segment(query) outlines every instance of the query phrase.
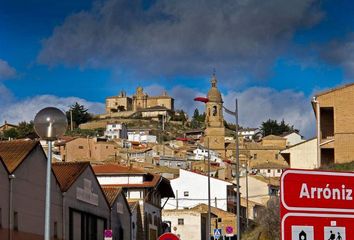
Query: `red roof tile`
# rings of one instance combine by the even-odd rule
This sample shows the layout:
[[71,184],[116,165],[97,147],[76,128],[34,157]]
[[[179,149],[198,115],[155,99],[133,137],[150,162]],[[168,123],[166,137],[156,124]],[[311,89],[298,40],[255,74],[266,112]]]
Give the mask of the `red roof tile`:
[[75,181],[90,164],[89,162],[59,162],[57,163],[53,163],[52,165],[52,169],[54,173],[59,184],[60,188],[62,192],[66,192],[71,186]]
[[94,164],[93,169],[96,175],[116,174],[140,174],[147,173],[141,169],[133,167],[118,165],[120,164],[105,164],[103,165],[95,165]]
[[102,186],[102,189],[110,206],[112,206],[114,203],[119,194],[121,193],[122,189],[121,187],[111,186]]
[[14,140],[16,141],[0,141],[0,156],[3,162],[9,173],[13,173],[20,164],[25,160],[35,147],[39,145],[39,141]]

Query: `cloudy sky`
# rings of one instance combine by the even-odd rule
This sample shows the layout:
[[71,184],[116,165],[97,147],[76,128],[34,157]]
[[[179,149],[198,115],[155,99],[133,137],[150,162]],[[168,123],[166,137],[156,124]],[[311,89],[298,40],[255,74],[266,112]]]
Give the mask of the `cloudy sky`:
[[22,120],[31,120],[39,109],[49,105],[65,110],[77,100],[95,113],[103,112],[105,97],[115,95],[122,90],[132,94],[137,86],[143,86],[148,95],[156,95],[165,90],[176,99],[176,108],[182,108],[191,114],[196,107],[203,109],[200,104],[193,102],[195,96],[205,95],[210,85],[210,77],[214,68],[226,107],[233,109],[235,98],[239,98],[240,120],[241,126],[256,127],[269,118],[290,122],[307,137],[314,135],[315,123],[310,101],[314,93],[353,81],[354,75],[354,5],[348,0],[335,1],[295,0],[190,0],[186,1],[170,0],[74,0],[1,0],[0,8],[0,123],[5,120],[15,123]]

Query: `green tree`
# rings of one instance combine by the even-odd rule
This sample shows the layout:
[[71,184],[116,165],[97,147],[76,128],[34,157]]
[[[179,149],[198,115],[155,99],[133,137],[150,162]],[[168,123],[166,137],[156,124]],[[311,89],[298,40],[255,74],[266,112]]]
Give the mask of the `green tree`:
[[199,116],[200,116],[199,112],[200,111],[196,108],[194,111],[192,119],[194,120],[198,120]]
[[283,120],[279,123],[278,124],[277,120],[268,119],[267,121],[263,122],[262,123],[260,127],[260,131],[263,137],[271,134],[276,135],[280,135],[286,132],[297,131],[299,130],[294,129],[294,127],[292,124],[291,126]]
[[34,122],[32,121],[29,122],[23,121],[18,124],[18,128],[16,129],[18,133],[18,137],[21,138],[25,138],[27,137],[32,138],[36,138],[37,136],[34,129]]
[[91,120],[92,118],[92,116],[84,106],[76,102],[75,104],[70,107],[70,108],[66,113],[66,114],[69,124],[71,119],[70,112],[72,112],[72,118],[74,125],[74,126],[78,126],[83,123],[85,123]]
[[11,128],[9,129],[4,131],[4,138],[6,139],[11,138],[15,139],[13,138],[18,138],[18,132],[15,128]]
[[194,113],[192,119],[193,120],[200,122],[204,122],[206,117],[206,115],[204,111],[202,114],[200,114],[198,109],[196,108],[194,111]]
[[202,114],[200,114],[198,109],[196,108],[194,111],[194,112],[191,122],[191,127],[194,128],[201,128],[203,124],[205,121],[206,115],[204,111]]
[[172,116],[172,120],[175,121],[181,121],[183,125],[185,123],[187,119],[186,116],[185,112],[182,110],[176,110],[174,115]]

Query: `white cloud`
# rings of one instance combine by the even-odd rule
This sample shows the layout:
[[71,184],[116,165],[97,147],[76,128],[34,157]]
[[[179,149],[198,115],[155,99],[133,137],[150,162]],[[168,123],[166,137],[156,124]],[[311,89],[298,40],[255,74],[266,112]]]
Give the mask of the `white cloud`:
[[14,78],[16,75],[17,74],[15,68],[11,67],[8,63],[7,61],[0,59],[0,80],[4,80]]
[[[235,99],[238,98],[239,116],[239,124],[244,127],[259,127],[263,121],[267,121],[269,119],[274,119],[280,121],[283,119],[288,123],[299,129],[301,134],[308,138],[315,136],[315,118],[309,98],[305,96],[303,92],[297,92],[293,90],[279,90],[263,87],[252,87],[240,92],[230,91],[223,95],[224,106],[233,111],[235,108]],[[175,109],[183,109],[191,117],[195,109],[198,108],[200,112],[203,112],[205,108],[203,103],[195,102],[194,98],[198,96],[206,96],[207,92],[202,92],[197,89],[189,88],[181,86],[176,86],[169,91],[170,95],[175,98]],[[224,113],[224,117],[228,122],[233,123],[235,122],[234,117]],[[153,85],[153,89],[160,89],[159,85]]]
[[[6,121],[13,123],[17,123],[21,121],[28,121],[33,120],[37,112],[43,108],[51,106],[58,108],[64,111],[68,110],[70,106],[77,102],[83,105],[87,108],[90,113],[104,113],[104,104],[96,102],[91,102],[81,98],[75,97],[59,97],[51,95],[40,95],[37,96],[18,101],[14,100],[5,104],[1,106],[2,110],[0,113],[0,122]],[[4,97],[0,96],[0,101],[2,101]],[[0,90],[1,93],[1,87]]]
[[[239,122],[241,126],[248,127],[259,127],[263,121],[270,119],[275,119],[279,121],[284,120],[292,125],[307,137],[311,137],[315,135],[315,119],[309,98],[304,95],[304,93],[291,90],[284,90],[280,91],[269,88],[252,87],[242,92],[229,92],[223,97],[225,106],[231,110],[235,109],[235,98],[238,97],[239,115]],[[225,116],[228,121],[232,122],[235,120],[225,114]]]
[[56,27],[51,35],[43,41],[43,47],[38,57],[38,62],[50,65],[63,64],[84,67],[110,67],[116,71],[129,70],[143,77],[180,74],[184,75],[209,74],[214,67],[220,72],[220,76],[232,83],[235,76],[252,75],[261,78],[267,74],[277,56],[287,47],[295,31],[304,27],[314,26],[323,16],[317,0],[296,0],[290,1],[268,0],[205,0],[171,1],[156,0],[147,8],[142,8],[142,1],[128,0],[107,0],[94,5],[91,10],[79,12],[67,17],[62,25]]
[[[248,127],[256,127],[260,126],[261,122],[268,120],[269,118],[279,120],[283,119],[287,122],[294,125],[295,128],[299,129],[301,133],[307,137],[312,137],[315,133],[315,119],[310,101],[302,92],[298,92],[291,90],[285,90],[279,91],[274,89],[261,87],[253,87],[240,92],[230,91],[223,95],[224,105],[232,111],[235,107],[235,98],[238,97],[239,111],[239,122],[241,126]],[[59,97],[51,95],[42,95],[22,100],[15,100],[12,94],[7,88],[0,84],[0,123],[6,120],[13,123],[17,123],[21,121],[26,121],[33,120],[36,113],[44,107],[53,106],[65,111],[76,102],[83,105],[93,113],[104,113],[104,103],[92,102],[76,97]],[[191,117],[195,108],[199,108],[200,112],[204,111],[204,105],[193,100],[196,96],[206,96],[207,93],[194,89],[181,86],[176,86],[169,91],[170,95],[175,98],[175,109],[182,109],[190,115]],[[147,93],[152,95],[160,93],[164,88],[158,85],[152,85],[145,88]],[[225,114],[225,117],[228,122],[234,122],[234,118]]]

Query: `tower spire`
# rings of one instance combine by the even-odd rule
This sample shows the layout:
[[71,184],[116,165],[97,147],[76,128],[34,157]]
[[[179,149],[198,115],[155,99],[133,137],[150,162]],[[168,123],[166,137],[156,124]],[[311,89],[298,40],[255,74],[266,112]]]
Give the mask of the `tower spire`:
[[217,80],[216,77],[216,72],[215,68],[213,68],[213,72],[211,82],[212,87],[216,87]]

